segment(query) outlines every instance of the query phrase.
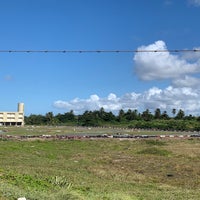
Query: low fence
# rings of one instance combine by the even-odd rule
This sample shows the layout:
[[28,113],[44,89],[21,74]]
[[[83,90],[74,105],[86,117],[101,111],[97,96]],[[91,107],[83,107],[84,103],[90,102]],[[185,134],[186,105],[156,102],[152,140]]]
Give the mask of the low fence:
[[173,139],[177,138],[181,139],[194,138],[200,138],[200,134],[199,133],[197,134],[178,135],[138,135],[120,134],[111,135],[109,134],[91,135],[49,135],[20,135],[22,136],[16,135],[18,136],[12,135],[7,135],[1,134],[0,137],[1,140],[7,140],[5,139],[16,140],[24,140],[33,139],[38,140],[36,139],[57,140],[72,140],[91,139],[111,139],[109,138],[118,139],[147,139],[151,138],[164,139]]

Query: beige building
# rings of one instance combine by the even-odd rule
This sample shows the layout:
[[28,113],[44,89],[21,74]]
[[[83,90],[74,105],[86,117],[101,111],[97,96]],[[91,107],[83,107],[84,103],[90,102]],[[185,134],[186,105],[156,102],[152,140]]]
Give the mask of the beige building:
[[14,125],[19,126],[23,126],[24,124],[24,104],[22,103],[18,103],[18,111],[16,112],[1,112],[0,110],[0,125],[5,125],[12,126]]

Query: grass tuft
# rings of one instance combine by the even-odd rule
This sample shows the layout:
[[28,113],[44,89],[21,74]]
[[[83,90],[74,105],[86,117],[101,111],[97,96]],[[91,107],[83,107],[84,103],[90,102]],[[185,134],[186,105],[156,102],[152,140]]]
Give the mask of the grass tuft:
[[172,153],[169,151],[164,149],[160,149],[156,147],[149,147],[147,148],[146,148],[138,152],[138,154],[147,154],[151,155],[164,156],[168,156]]
[[166,144],[166,142],[159,140],[153,140],[149,139],[151,140],[145,140],[144,142],[149,145],[161,146],[165,146]]

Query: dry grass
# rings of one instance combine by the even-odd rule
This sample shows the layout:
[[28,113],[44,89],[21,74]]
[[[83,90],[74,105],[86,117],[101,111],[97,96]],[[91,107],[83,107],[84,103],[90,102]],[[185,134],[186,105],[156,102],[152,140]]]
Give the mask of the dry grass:
[[[129,140],[107,139],[103,140],[51,141],[0,141],[0,158],[1,162],[0,171],[0,193],[2,200],[11,199],[16,199],[16,196],[26,196],[29,200],[38,198],[43,199],[88,199],[105,199],[116,200],[120,199],[147,200],[174,199],[183,200],[187,199],[195,200],[199,199],[200,193],[200,140],[196,138],[195,139],[145,140]],[[44,126],[42,132],[46,131]],[[40,128],[37,128],[38,133]],[[49,126],[47,132],[49,131]]]

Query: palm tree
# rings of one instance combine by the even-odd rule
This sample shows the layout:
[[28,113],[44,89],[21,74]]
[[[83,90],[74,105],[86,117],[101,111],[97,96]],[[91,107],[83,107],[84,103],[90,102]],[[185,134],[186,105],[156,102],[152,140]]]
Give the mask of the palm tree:
[[180,109],[177,114],[176,117],[176,119],[183,119],[185,116],[185,114],[183,110],[181,109]]
[[161,117],[161,111],[158,107],[155,111],[154,116],[155,119],[160,119]]
[[172,113],[175,118],[176,111],[175,107],[174,109],[173,107],[172,112]]

